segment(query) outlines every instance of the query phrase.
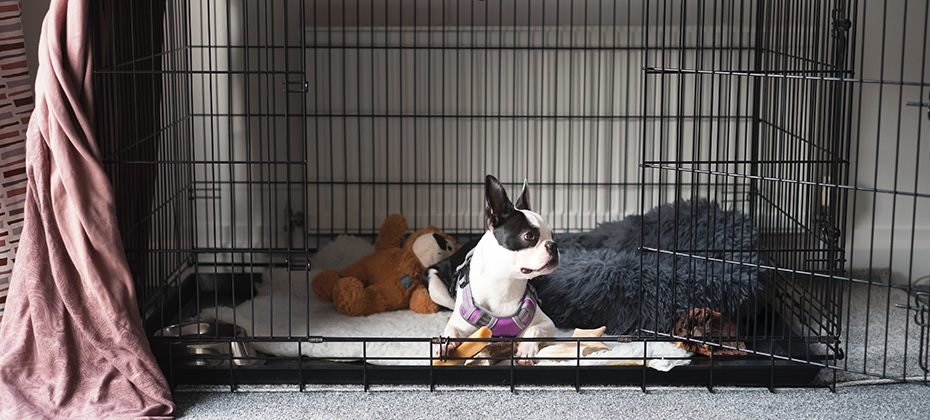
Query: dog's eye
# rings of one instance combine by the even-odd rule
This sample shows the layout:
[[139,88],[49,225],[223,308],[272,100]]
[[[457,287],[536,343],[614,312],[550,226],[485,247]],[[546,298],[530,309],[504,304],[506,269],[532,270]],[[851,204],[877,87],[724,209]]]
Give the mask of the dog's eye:
[[537,238],[535,234],[531,233],[527,233],[525,234],[524,235],[524,240],[526,240],[528,242],[536,242]]

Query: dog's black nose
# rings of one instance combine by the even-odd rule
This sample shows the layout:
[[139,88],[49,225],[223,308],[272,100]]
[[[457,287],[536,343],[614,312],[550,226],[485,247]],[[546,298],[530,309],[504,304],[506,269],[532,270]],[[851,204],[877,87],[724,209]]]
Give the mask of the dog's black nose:
[[556,242],[552,241],[548,241],[545,246],[547,250],[550,255],[554,255],[558,254],[558,246]]

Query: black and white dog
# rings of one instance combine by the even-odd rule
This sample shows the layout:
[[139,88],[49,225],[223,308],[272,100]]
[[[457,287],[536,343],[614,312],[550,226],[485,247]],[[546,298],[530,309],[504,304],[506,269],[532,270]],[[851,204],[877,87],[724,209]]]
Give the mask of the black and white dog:
[[[539,307],[535,289],[530,280],[553,272],[559,266],[559,252],[549,225],[539,214],[530,210],[526,181],[516,204],[512,203],[499,181],[489,174],[486,178],[486,220],[487,230],[479,240],[468,243],[448,259],[429,267],[424,273],[424,281],[434,302],[454,310],[442,335],[451,338],[466,338],[483,326],[490,328],[493,336],[512,337],[552,337],[555,328],[553,322]],[[539,342],[521,342],[516,349],[516,356],[521,364],[532,364],[539,347]],[[460,345],[456,342],[450,342],[439,351],[441,357]]]

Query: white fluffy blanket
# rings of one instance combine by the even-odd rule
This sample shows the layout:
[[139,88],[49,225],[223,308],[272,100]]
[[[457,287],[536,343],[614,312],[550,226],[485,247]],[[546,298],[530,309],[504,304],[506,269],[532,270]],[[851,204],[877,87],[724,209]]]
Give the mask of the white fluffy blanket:
[[[256,297],[233,308],[227,307],[204,309],[201,314],[201,319],[213,319],[242,326],[252,337],[362,337],[375,339],[366,344],[351,342],[324,341],[320,344],[307,341],[254,342],[255,349],[266,354],[289,357],[305,356],[339,360],[359,360],[364,355],[370,363],[382,365],[424,365],[429,363],[429,357],[435,346],[431,346],[427,339],[441,335],[451,313],[446,311],[426,315],[404,310],[381,313],[360,317],[348,317],[337,311],[332,304],[320,301],[313,293],[309,283],[315,275],[324,269],[340,269],[374,251],[373,245],[360,238],[349,236],[340,236],[320,250],[313,258],[313,269],[309,272],[290,272],[276,269],[264,272]],[[688,364],[688,360],[665,359],[687,357],[692,354],[667,342],[648,343],[647,366],[664,371],[680,365]],[[588,357],[643,358],[643,342],[635,343],[610,343],[612,350],[593,353]],[[588,359],[581,362],[585,365],[641,364],[633,360],[600,360]],[[573,330],[558,330],[556,336],[570,336]],[[575,363],[575,361],[545,362],[540,364]],[[378,337],[392,341],[377,341]],[[404,337],[407,341],[394,341]]]

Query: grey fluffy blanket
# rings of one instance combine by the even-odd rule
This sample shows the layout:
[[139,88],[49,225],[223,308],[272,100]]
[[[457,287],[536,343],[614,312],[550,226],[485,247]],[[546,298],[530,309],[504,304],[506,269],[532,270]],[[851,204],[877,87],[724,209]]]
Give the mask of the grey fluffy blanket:
[[[643,330],[669,332],[681,315],[693,308],[709,308],[735,319],[757,309],[755,304],[746,305],[761,294],[757,233],[748,216],[737,210],[724,210],[706,199],[680,200],[663,205],[642,216],[630,216],[620,221],[603,223],[590,232],[556,235],[561,252],[561,265],[553,274],[536,281],[542,307],[559,327],[595,328],[606,325],[608,334],[628,334]],[[666,252],[640,251],[641,238],[644,248],[657,248]]]

